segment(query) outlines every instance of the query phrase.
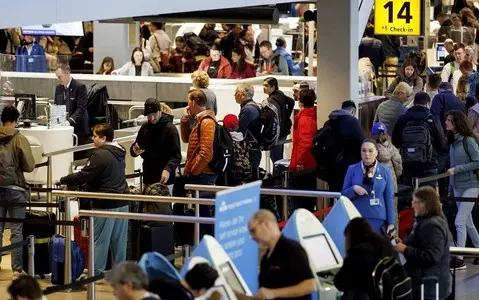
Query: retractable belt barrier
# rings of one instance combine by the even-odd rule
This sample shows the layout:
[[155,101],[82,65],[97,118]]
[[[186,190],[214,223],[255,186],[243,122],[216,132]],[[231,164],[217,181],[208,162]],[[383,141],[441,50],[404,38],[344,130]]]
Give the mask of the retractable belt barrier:
[[0,218],[0,222],[17,223],[29,224],[40,225],[53,225],[58,226],[56,225],[65,226],[73,226],[80,225],[80,221],[71,221],[51,220],[31,219],[10,218]]
[[10,251],[14,249],[22,247],[28,244],[29,243],[29,239],[26,239],[26,240],[9,245],[8,246],[0,247],[0,256],[1,254],[1,253]]

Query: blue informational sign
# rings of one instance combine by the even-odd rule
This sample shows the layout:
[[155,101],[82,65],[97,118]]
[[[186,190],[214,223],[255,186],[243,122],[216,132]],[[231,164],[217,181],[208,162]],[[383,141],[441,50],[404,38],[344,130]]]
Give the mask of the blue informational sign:
[[249,220],[255,212],[259,210],[260,204],[259,204],[261,181],[255,182],[243,185],[223,191],[217,193],[216,200],[215,223],[215,238],[219,242],[236,266],[253,294],[255,294],[258,288],[258,244],[251,239],[247,225]]

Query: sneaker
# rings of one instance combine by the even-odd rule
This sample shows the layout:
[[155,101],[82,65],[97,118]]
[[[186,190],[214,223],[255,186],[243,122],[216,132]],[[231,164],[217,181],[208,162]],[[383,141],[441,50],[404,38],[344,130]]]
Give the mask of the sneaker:
[[465,266],[464,260],[454,259],[452,259],[450,263],[450,268],[451,270],[455,269],[458,270],[463,270],[467,268],[466,264]]
[[12,281],[18,278],[23,275],[29,275],[23,270],[19,270],[21,271],[13,271]]

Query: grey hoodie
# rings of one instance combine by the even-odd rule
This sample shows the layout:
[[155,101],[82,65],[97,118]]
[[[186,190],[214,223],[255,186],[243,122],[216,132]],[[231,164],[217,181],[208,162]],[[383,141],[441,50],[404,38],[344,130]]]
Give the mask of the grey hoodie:
[[32,172],[35,167],[35,162],[30,146],[30,144],[26,137],[21,134],[17,129],[13,128],[5,127],[0,127],[0,141],[3,141],[5,139],[11,139],[7,144],[7,148],[14,153],[14,158],[16,167],[16,171],[17,179],[14,186],[8,186],[5,188],[11,188],[15,189],[19,187],[22,188],[26,188],[26,184],[23,172]]
[[[450,145],[450,166],[455,169],[455,175],[451,177],[451,185],[454,189],[458,189],[479,188],[479,181],[474,173],[474,171],[479,169],[479,146],[475,139],[471,137],[465,137],[456,134],[454,142]],[[467,148],[469,155],[466,152],[463,145],[463,139],[465,138],[467,143]]]

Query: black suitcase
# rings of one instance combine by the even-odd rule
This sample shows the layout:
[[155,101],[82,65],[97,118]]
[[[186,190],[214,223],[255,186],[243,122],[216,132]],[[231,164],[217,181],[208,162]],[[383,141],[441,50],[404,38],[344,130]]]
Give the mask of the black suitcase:
[[[174,224],[174,232],[175,244],[177,247],[185,245],[190,245],[190,246],[194,245],[194,234],[193,232],[194,228],[194,224],[190,223],[176,222]],[[173,214],[181,216],[195,216],[195,209],[187,209],[185,204],[179,203],[175,203],[173,206]]]
[[[35,235],[35,252],[34,261],[35,275],[41,275],[39,276],[44,279],[44,275],[52,273],[51,272],[49,261],[49,246],[50,238],[55,235],[56,229],[56,225],[40,224],[33,224],[25,223],[23,226],[23,236],[25,240],[30,235]],[[32,220],[43,220],[56,221],[56,217],[55,213],[50,212],[31,210],[33,211],[27,211],[25,215],[25,219]],[[25,246],[23,250],[23,266],[24,270],[28,270],[28,246]]]
[[139,257],[141,257],[144,253],[153,251],[161,254],[166,257],[175,253],[174,236],[174,227],[173,223],[163,222],[161,223],[154,223],[144,224],[140,227],[139,234]]

